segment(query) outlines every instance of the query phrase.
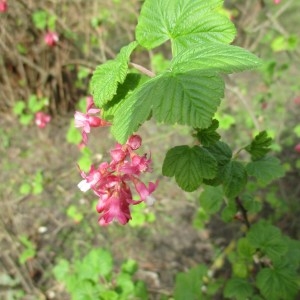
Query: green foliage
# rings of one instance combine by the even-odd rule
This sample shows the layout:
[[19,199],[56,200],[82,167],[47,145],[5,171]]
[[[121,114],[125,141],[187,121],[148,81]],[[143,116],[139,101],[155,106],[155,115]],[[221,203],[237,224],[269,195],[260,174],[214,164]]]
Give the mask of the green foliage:
[[248,175],[253,176],[262,184],[264,185],[268,184],[272,181],[279,178],[284,176],[285,173],[283,168],[280,163],[280,162],[277,158],[270,156],[266,156],[258,160],[256,160],[247,164],[246,168]]
[[221,137],[216,131],[219,125],[219,121],[215,119],[213,119],[211,124],[208,128],[202,129],[196,129],[196,133],[194,135],[203,146],[209,146],[212,144],[216,143]]
[[266,131],[262,131],[262,132],[255,136],[254,140],[249,145],[245,147],[245,150],[251,154],[251,159],[254,161],[262,158],[263,157],[271,150],[270,147],[272,143],[272,140],[268,135]]
[[71,263],[64,259],[61,259],[54,268],[53,271],[55,277],[58,281],[63,282],[72,299],[77,300],[86,300],[90,299],[97,300],[115,300],[137,299],[148,299],[148,295],[144,283],[139,281],[137,282],[133,281],[132,277],[137,270],[137,266],[136,262],[130,259],[124,262],[121,267],[120,273],[114,275],[113,268],[113,260],[110,252],[100,248],[91,250],[82,260],[76,260]]
[[94,97],[94,101],[96,105],[101,107],[109,101],[116,94],[118,83],[123,83],[126,77],[128,69],[128,63],[130,55],[137,45],[135,41],[126,46],[122,48],[120,52],[117,56],[115,60],[111,60],[100,66],[99,65],[93,74],[91,82],[91,91]]
[[177,273],[176,278],[175,286],[174,295],[175,300],[187,300],[185,299],[195,300],[204,299],[201,297],[201,283],[203,283],[203,278],[207,273],[207,267],[203,265],[200,265],[200,266],[192,268],[186,273]]
[[43,172],[40,170],[39,170],[35,173],[34,177],[24,180],[19,189],[20,194],[23,195],[28,195],[30,194],[37,195],[42,193],[44,189],[44,179]]
[[19,280],[17,278],[13,278],[7,274],[3,273],[0,273],[0,286],[5,289],[8,289],[5,292],[6,299],[18,300],[19,299],[24,299],[25,294],[24,291],[19,288],[21,284]]
[[251,297],[254,291],[253,287],[247,280],[240,278],[231,278],[226,284],[224,292],[224,296],[227,298],[239,300],[250,299],[252,299],[248,297]]
[[35,95],[30,95],[30,96],[27,102],[21,100],[16,102],[15,103],[13,107],[13,111],[15,115],[19,118],[20,123],[23,125],[28,125],[32,122],[35,113],[41,110],[48,105],[49,102],[47,98],[43,97],[44,98],[39,98]]
[[55,30],[56,16],[52,15],[49,15],[46,11],[42,10],[38,10],[32,13],[32,19],[34,26],[38,29],[42,30],[46,30],[47,28],[51,30]]
[[285,241],[282,237],[281,233],[279,229],[263,221],[261,221],[253,225],[247,234],[247,238],[249,242],[255,249],[259,249],[262,253],[266,255],[272,260],[278,260],[281,256],[285,254],[288,248]]
[[141,227],[148,223],[150,223],[154,222],[156,218],[154,213],[147,210],[147,207],[145,203],[143,202],[138,205],[133,206],[131,212],[132,219],[129,223],[130,226],[133,227]]
[[186,146],[178,146],[171,149],[167,152],[166,157],[164,161],[162,169],[163,175],[171,177],[175,176],[176,181],[181,188],[186,191],[190,192],[195,190],[199,187],[205,177],[207,179],[213,178],[216,174],[217,167],[217,163],[213,156],[208,152],[205,148],[197,146],[192,147]]
[[293,300],[299,290],[299,285],[297,281],[296,273],[288,268],[280,266],[272,268],[265,268],[260,271],[257,276],[256,281],[257,286],[262,294],[266,299],[283,300]]
[[19,260],[20,264],[24,264],[30,259],[34,258],[36,254],[36,248],[34,244],[29,240],[27,236],[23,235],[22,235],[18,237],[20,238],[19,239],[25,249],[22,251],[19,257]]
[[136,30],[136,38],[140,45],[148,49],[154,48],[171,39],[173,55],[176,55],[182,51],[196,44],[200,44],[210,42],[230,43],[234,39],[236,31],[232,23],[225,17],[216,12],[216,8],[221,5],[222,1],[217,0],[211,1],[189,1],[179,0],[175,1],[171,0],[149,1],[149,0],[144,3],[141,11],[138,24]]
[[80,211],[81,210],[78,210],[77,206],[73,205],[70,205],[67,210],[66,213],[68,217],[69,217],[77,223],[81,222],[81,220],[82,220],[84,216],[83,215]]

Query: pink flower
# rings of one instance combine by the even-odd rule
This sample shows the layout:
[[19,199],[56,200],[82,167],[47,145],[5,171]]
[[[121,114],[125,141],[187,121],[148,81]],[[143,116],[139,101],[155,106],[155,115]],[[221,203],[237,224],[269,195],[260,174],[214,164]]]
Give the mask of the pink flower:
[[6,0],[0,0],[0,13],[5,13],[6,12],[8,7],[7,4]]
[[300,153],[300,143],[298,143],[294,148],[294,150],[298,153]]
[[99,117],[92,115],[100,112],[100,109],[96,108],[94,105],[93,98],[89,96],[86,101],[87,101],[87,104],[86,113],[84,113],[76,111],[74,115],[75,121],[75,127],[80,128],[82,128],[82,140],[81,144],[87,144],[88,138],[87,134],[90,133],[91,127],[101,127],[108,126],[111,124],[110,123],[104,120]]
[[98,204],[96,208],[99,214],[100,212],[99,222],[100,225],[107,225],[116,219],[120,224],[124,225],[131,219],[131,215],[129,205],[132,200],[132,196],[131,192],[129,188],[126,184],[121,182],[116,185],[112,194],[113,195],[106,195],[100,198]]
[[45,43],[50,47],[53,47],[58,43],[59,39],[58,34],[55,32],[48,31],[45,35],[44,38]]
[[45,113],[41,112],[37,112],[35,115],[35,121],[36,125],[40,128],[45,128],[45,127],[51,120],[51,116]]
[[154,192],[158,185],[158,179],[154,184],[153,182],[149,182],[148,187],[142,182],[136,178],[133,180],[136,190],[140,196],[141,200],[146,202],[146,204],[151,205],[155,202],[155,199],[150,195]]
[[282,1],[280,0],[273,0],[274,4],[276,5],[280,3]]

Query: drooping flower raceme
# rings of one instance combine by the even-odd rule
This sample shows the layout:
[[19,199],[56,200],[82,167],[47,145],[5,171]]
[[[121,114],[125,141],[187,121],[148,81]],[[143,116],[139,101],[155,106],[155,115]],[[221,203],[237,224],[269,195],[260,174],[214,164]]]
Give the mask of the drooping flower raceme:
[[[110,151],[111,161],[110,163],[105,162],[100,164],[97,169],[92,165],[88,173],[81,171],[81,175],[84,179],[77,186],[84,192],[91,189],[99,198],[96,209],[100,215],[99,220],[99,225],[107,225],[115,220],[124,225],[131,219],[130,206],[138,204],[143,201],[151,206],[155,200],[151,195],[158,185],[158,181],[149,183],[148,186],[140,180],[141,173],[151,172],[151,158],[148,158],[146,154],[141,156],[134,151],[141,147],[142,140],[139,135],[133,135],[128,140],[125,145],[118,144]],[[133,199],[131,187],[135,188],[136,194],[140,197],[137,199]]]

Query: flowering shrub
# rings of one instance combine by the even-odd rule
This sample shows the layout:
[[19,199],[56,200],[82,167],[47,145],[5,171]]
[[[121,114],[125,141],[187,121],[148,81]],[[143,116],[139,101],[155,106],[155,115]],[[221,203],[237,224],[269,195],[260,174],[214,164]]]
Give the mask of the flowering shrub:
[[[91,128],[111,124],[111,132],[118,143],[110,152],[112,162],[102,162],[97,169],[93,165],[88,173],[80,172],[83,179],[78,186],[84,192],[90,189],[100,198],[96,209],[100,213],[99,224],[106,225],[115,220],[124,225],[131,219],[130,206],[144,201],[152,205],[154,201],[151,195],[158,183],[150,182],[147,187],[139,178],[141,174],[151,170],[150,165],[151,160],[145,155],[140,156],[134,152],[141,146],[141,138],[137,133],[141,125],[152,117],[160,123],[185,125],[191,127],[192,144],[175,146],[167,151],[162,168],[162,174],[168,177],[174,177],[179,187],[188,192],[196,191],[201,185],[203,191],[200,197],[201,209],[199,219],[220,212],[224,222],[239,220],[245,227],[247,231],[246,237],[239,240],[230,261],[232,265],[232,276],[224,288],[223,295],[230,298],[241,299],[293,299],[298,290],[297,273],[300,261],[295,262],[289,254],[293,249],[295,241],[283,236],[277,228],[262,220],[253,225],[248,218],[248,213],[261,211],[261,205],[257,204],[253,194],[253,184],[265,185],[284,175],[284,171],[278,159],[270,155],[272,140],[266,131],[258,132],[246,145],[234,151],[231,146],[224,142],[218,132],[219,122],[215,116],[224,94],[224,81],[221,75],[253,69],[261,65],[261,61],[254,55],[240,47],[229,45],[235,37],[236,31],[230,19],[220,13],[219,9],[223,1],[213,0],[208,1],[200,0],[146,0],[142,7],[135,33],[136,40],[123,47],[115,58],[97,67],[91,80],[91,90],[95,106],[88,106],[85,114],[75,113],[76,126],[81,128],[84,143]],[[204,279],[209,270],[200,266],[190,270],[189,274],[179,274],[175,289],[175,299],[209,299],[222,285],[214,285],[213,292],[204,285]],[[158,74],[138,64],[131,61],[130,57],[137,47],[152,50],[166,42],[170,42],[172,56],[165,69]],[[133,199],[131,185],[136,189],[139,199]],[[95,116],[101,112],[101,117]],[[216,284],[212,278],[211,283]]]

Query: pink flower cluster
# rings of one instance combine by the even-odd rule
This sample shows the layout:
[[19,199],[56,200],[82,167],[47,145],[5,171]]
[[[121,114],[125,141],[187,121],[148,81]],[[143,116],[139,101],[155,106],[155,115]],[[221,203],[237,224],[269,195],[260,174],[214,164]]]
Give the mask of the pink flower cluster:
[[58,42],[59,41],[59,37],[57,33],[55,32],[49,31],[45,34],[44,39],[45,43],[50,47],[54,47]]
[[51,116],[45,113],[41,112],[37,112],[35,115],[35,121],[36,125],[40,128],[45,128],[47,124],[51,121]]
[[[110,151],[111,163],[105,162],[101,163],[97,169],[92,165],[88,173],[79,170],[83,179],[78,185],[79,189],[84,192],[91,189],[99,198],[96,209],[100,215],[99,220],[99,224],[103,226],[107,225],[116,220],[121,224],[126,224],[131,218],[130,205],[135,205],[144,201],[149,205],[153,204],[155,200],[151,195],[158,185],[158,181],[154,182],[149,182],[148,186],[139,179],[140,175],[146,172],[151,172],[151,158],[147,158],[147,154],[140,156],[135,151],[140,148],[143,139],[138,135],[132,135],[124,145],[118,144]],[[86,145],[91,127],[99,127],[108,126],[111,124],[95,115],[100,113],[100,109],[95,107],[92,97],[87,97],[87,104],[86,113],[75,112],[75,127],[82,128],[82,144]],[[139,200],[134,200],[132,194],[131,187],[134,187],[139,197]]]
[[[149,205],[153,204],[155,200],[151,195],[158,185],[158,181],[149,183],[147,187],[138,177],[143,173],[151,171],[150,165],[152,160],[145,155],[141,156],[134,152],[141,146],[142,140],[137,134],[130,137],[125,145],[116,144],[115,148],[110,151],[111,161],[110,163],[105,162],[101,163],[97,169],[92,166],[87,174],[81,170],[81,175],[84,179],[77,186],[84,192],[92,189],[99,199],[96,209],[100,213],[99,222],[100,225],[107,225],[115,220],[124,225],[131,219],[130,206],[141,203],[143,201]],[[130,185],[133,185],[136,191],[139,196],[139,200],[134,200],[131,190]]]
[[5,0],[0,0],[0,13],[5,13],[7,10],[7,1]]
[[82,144],[86,146],[88,139],[88,133],[90,133],[91,127],[101,127],[108,126],[111,124],[110,123],[94,115],[100,113],[100,109],[96,108],[94,104],[93,99],[90,95],[88,98],[87,96],[87,104],[86,113],[84,113],[76,111],[74,116],[75,120],[75,127],[80,128],[82,128]]
[[275,5],[280,4],[281,0],[273,0],[273,1]]

